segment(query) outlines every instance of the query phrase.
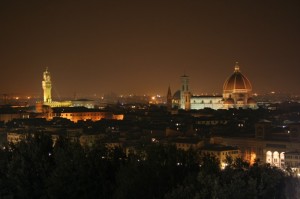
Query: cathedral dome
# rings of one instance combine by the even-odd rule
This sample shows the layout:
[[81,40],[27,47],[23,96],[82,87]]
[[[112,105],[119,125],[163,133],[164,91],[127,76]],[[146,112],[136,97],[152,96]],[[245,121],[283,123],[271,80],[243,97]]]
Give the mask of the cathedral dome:
[[241,73],[237,62],[235,66],[235,70],[234,72],[225,82],[223,86],[223,91],[226,92],[234,92],[238,91],[243,92],[248,92],[252,90],[252,87],[250,81]]

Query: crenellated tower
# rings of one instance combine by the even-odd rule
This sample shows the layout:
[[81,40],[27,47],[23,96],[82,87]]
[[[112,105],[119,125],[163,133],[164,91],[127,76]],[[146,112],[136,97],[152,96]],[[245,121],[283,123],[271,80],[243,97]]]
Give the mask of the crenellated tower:
[[48,67],[47,67],[45,72],[43,73],[43,77],[42,86],[44,94],[44,102],[50,103],[51,101],[52,103],[51,93],[52,85],[51,80],[51,76],[49,70],[48,72]]

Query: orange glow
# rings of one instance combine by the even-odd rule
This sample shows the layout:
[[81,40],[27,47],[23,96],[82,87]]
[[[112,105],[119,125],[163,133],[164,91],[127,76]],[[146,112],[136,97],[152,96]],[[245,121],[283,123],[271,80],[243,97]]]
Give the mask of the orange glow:
[[113,119],[118,120],[123,120],[124,119],[124,115],[122,114],[118,114],[120,115],[113,115]]
[[245,151],[244,158],[243,157],[244,160],[249,162],[251,166],[252,165],[255,163],[256,157],[257,157],[255,152],[251,151]]
[[250,157],[250,165],[253,165],[255,162],[256,158],[256,154],[253,152],[251,152]]

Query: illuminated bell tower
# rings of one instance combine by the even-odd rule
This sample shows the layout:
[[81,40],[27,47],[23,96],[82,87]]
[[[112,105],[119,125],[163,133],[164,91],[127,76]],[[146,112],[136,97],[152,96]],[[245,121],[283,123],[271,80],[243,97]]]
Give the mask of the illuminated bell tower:
[[190,100],[191,96],[191,93],[189,91],[189,77],[185,75],[181,76],[181,82],[180,99],[180,107],[181,109],[190,110],[191,106]]
[[44,93],[44,102],[47,102],[48,103],[52,101],[51,94],[51,90],[52,86],[50,72],[48,72],[48,67],[47,67],[45,72],[43,74],[43,78],[42,85]]

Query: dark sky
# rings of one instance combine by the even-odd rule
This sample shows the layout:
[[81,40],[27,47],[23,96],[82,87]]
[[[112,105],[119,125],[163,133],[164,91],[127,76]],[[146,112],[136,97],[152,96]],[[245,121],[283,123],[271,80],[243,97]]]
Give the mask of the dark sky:
[[0,83],[0,93],[35,94],[41,94],[42,73],[48,66],[51,73],[54,86],[53,95],[72,96],[76,92],[78,96],[100,95],[105,93],[114,92],[121,94],[166,94],[169,84],[173,92],[180,86],[180,76],[185,73],[190,76],[190,88],[195,93],[206,93],[221,92],[224,81],[233,71],[236,60],[240,63],[241,70],[252,82],[254,92],[260,93],[264,92],[275,91],[299,93],[300,77],[300,1],[284,1],[274,0],[270,1],[234,0],[205,1],[197,0],[152,0],[148,1],[142,0],[133,1],[119,0],[84,0],[80,1],[48,0],[24,1],[0,0],[0,64],[1,68]]

